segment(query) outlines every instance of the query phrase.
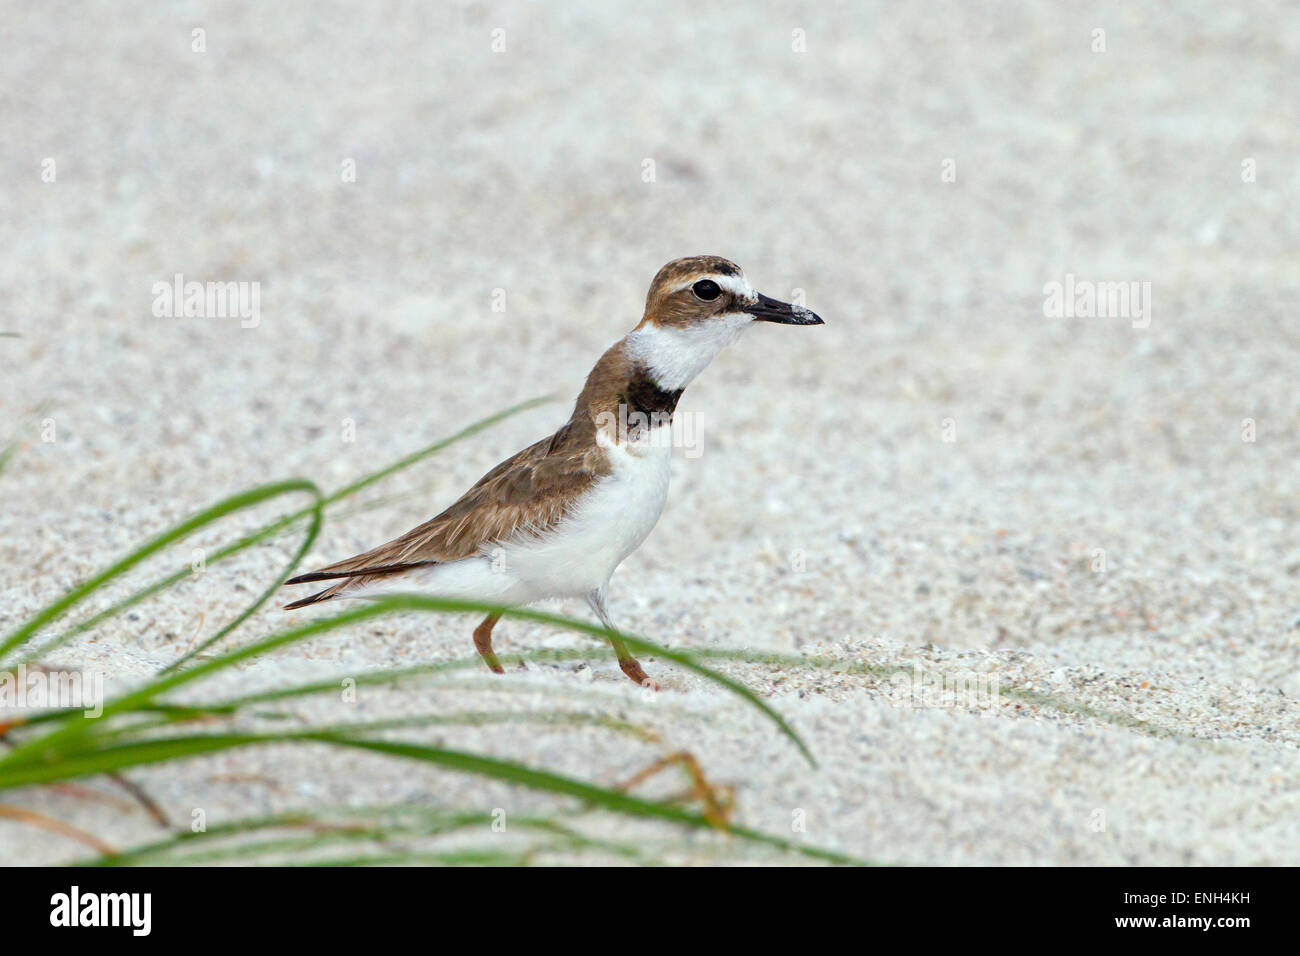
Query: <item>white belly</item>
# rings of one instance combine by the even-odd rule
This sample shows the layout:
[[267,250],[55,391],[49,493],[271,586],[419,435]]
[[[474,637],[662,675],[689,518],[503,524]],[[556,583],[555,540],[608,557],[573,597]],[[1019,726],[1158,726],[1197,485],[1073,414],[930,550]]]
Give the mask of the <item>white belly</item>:
[[542,540],[526,539],[505,548],[503,558],[508,571],[541,596],[582,596],[605,586],[619,564],[643,542],[658,521],[665,504],[669,484],[671,453],[669,426],[653,428],[648,440],[642,443],[608,448],[612,467],[611,474],[598,481],[554,532]]

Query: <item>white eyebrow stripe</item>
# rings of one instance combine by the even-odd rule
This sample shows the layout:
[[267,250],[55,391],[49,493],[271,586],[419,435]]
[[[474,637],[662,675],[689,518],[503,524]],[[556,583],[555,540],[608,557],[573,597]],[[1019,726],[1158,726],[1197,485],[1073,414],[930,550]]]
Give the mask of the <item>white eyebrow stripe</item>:
[[674,291],[679,291],[687,289],[703,279],[710,279],[727,291],[731,292],[743,301],[748,302],[757,299],[757,294],[743,274],[736,276],[726,275],[718,273],[708,273],[710,274],[697,275],[677,287]]

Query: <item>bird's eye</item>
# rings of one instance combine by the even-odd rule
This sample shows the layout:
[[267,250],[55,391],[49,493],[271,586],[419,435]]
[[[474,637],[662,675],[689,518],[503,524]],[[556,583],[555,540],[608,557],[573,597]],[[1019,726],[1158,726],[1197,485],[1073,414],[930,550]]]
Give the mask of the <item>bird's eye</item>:
[[718,284],[712,280],[706,279],[697,282],[692,286],[695,297],[705,301],[711,301],[716,299],[721,294],[721,290]]

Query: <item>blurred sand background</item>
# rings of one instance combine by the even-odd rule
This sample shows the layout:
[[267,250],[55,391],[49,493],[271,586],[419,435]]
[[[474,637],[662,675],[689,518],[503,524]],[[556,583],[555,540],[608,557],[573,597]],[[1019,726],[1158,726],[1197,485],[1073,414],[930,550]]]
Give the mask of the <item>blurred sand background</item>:
[[[259,482],[302,475],[331,490],[503,406],[544,393],[562,396],[376,488],[405,498],[329,521],[307,567],[383,542],[441,509],[499,459],[556,428],[599,352],[637,322],[649,278],[670,257],[709,252],[739,261],[757,288],[784,299],[803,289],[824,329],[758,328],[722,355],[682,398],[703,431],[699,458],[677,457],[667,513],[614,579],[610,609],[627,630],[682,649],[737,648],[987,675],[1060,701],[1059,707],[1006,699],[993,718],[968,709],[906,707],[880,677],[804,666],[719,665],[787,715],[821,760],[816,772],[755,712],[666,661],[642,660],[668,690],[647,703],[607,655],[590,664],[532,665],[475,694],[475,706],[564,706],[573,687],[698,756],[712,779],[736,787],[737,821],[788,835],[796,808],[808,821],[801,840],[886,862],[980,864],[1300,864],[1300,547],[1297,543],[1300,189],[1300,9],[1292,4],[709,4],[5,4],[0,42],[0,332],[0,434],[23,442],[0,482],[0,629],[7,630],[144,539],[216,499]],[[332,750],[250,750],[132,774],[183,826],[197,806],[213,821],[318,803],[443,800],[523,812],[541,799],[500,786]],[[172,591],[59,651],[47,664],[104,671],[110,694],[144,678],[243,607],[293,551],[286,538]],[[469,654],[471,623],[391,618],[261,660],[215,683],[226,692]],[[591,731],[442,730],[435,738],[606,783],[629,777],[657,751]],[[1067,275],[1152,284],[1149,329],[1122,318],[1045,318],[1043,286]],[[152,286],[179,273],[192,280],[260,282],[261,321],[154,317]],[[146,815],[70,794],[27,791],[12,797],[125,846],[159,836]],[[79,859],[85,847],[12,822],[0,822],[0,863]],[[365,691],[343,720],[456,705],[410,689]],[[507,621],[497,630],[498,651],[589,646],[583,637]],[[288,615],[267,607],[240,634],[271,634]],[[209,546],[255,524],[247,515],[194,543]]]

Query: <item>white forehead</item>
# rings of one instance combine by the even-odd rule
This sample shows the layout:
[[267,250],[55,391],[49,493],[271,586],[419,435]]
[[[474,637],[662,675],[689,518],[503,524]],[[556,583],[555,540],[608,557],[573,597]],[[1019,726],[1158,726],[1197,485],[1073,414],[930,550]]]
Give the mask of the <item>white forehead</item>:
[[677,286],[673,291],[679,291],[689,288],[703,279],[710,279],[715,282],[723,289],[730,292],[743,301],[749,302],[757,299],[757,294],[742,272],[736,275],[717,273],[707,273],[697,274]]

